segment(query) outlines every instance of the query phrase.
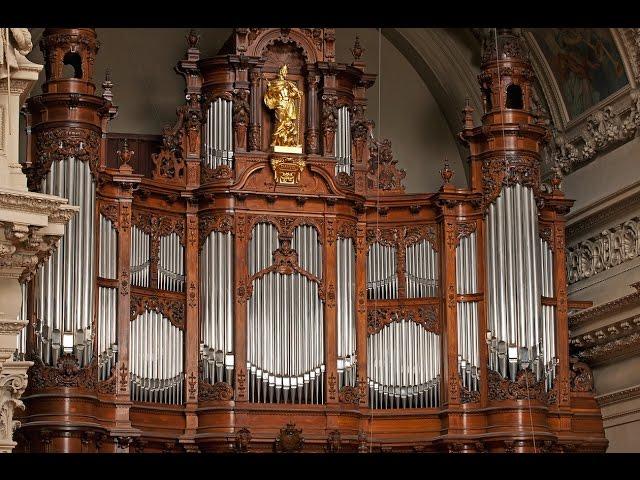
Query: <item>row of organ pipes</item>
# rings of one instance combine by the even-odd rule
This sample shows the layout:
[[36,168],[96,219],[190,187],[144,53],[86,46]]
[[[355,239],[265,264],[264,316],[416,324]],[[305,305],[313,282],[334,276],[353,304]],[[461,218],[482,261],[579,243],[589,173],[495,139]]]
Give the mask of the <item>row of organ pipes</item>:
[[184,248],[180,242],[180,238],[174,231],[171,234],[160,238],[160,247],[158,263],[158,289],[164,290],[180,292],[184,290]]
[[222,165],[232,168],[233,154],[233,132],[232,128],[233,108],[232,102],[223,98],[217,98],[209,104],[207,111],[207,120],[205,128],[204,143],[205,154],[202,161],[205,166],[214,169]]
[[[325,367],[324,360],[324,330],[323,305],[319,295],[318,284],[299,272],[285,275],[273,270],[253,280],[253,291],[247,306],[247,369],[249,373],[249,401],[265,403],[285,403],[322,404],[324,396],[323,389]],[[317,231],[313,226],[301,225],[294,230],[291,246],[297,253],[299,267],[319,280],[322,276],[322,250]],[[277,229],[269,223],[258,223],[253,229],[249,247],[249,271],[252,276],[274,263],[272,254],[278,245]]]
[[437,262],[437,253],[426,239],[406,246],[406,293],[408,298],[436,297],[438,293],[437,277],[439,266]]
[[378,332],[369,336],[367,345],[368,363],[367,369],[369,392],[369,406],[374,409],[435,407],[439,405],[440,359],[440,341],[439,336],[410,320],[395,317],[393,322],[385,326]]
[[65,353],[71,353],[76,356],[81,367],[90,363],[93,355],[92,348],[94,333],[91,328],[94,308],[94,282],[87,279],[93,279],[95,274],[93,249],[94,235],[95,185],[93,181],[88,163],[70,157],[64,160],[52,162],[50,170],[42,182],[42,193],[68,198],[70,204],[79,206],[80,210],[65,227],[64,235],[60,240],[57,248],[48,261],[38,268],[36,282],[36,314],[39,321],[39,329],[36,333],[36,350],[45,365],[56,365],[59,356]]
[[336,265],[337,279],[337,310],[336,314],[337,326],[337,367],[339,388],[356,385],[356,329],[355,300],[356,296],[355,287],[355,250],[352,238],[337,238],[337,261]]
[[201,334],[200,357],[202,379],[213,385],[218,382],[225,382],[232,385],[234,366],[233,343],[233,300],[231,295],[233,280],[233,235],[229,232],[212,231],[205,240],[200,253],[201,289]]
[[[518,370],[530,367],[551,389],[555,371],[555,306],[542,304],[541,297],[554,298],[553,257],[551,246],[538,237],[537,210],[532,190],[517,184],[505,187],[488,209],[486,220],[486,250],[489,368],[513,380]],[[41,186],[44,193],[66,197],[81,210],[66,226],[65,234],[50,261],[39,267],[36,278],[36,312],[40,327],[36,334],[36,351],[46,365],[55,365],[61,353],[74,353],[82,367],[92,361],[94,333],[97,338],[99,378],[108,379],[117,360],[118,344],[116,336],[117,288],[98,286],[96,332],[92,332],[93,283],[77,280],[94,276],[94,265],[91,247],[94,237],[95,187],[88,164],[70,158],[53,163]],[[247,353],[251,402],[323,403],[324,351],[323,306],[318,294],[318,284],[301,274],[284,275],[271,272],[254,279],[253,294],[248,304]],[[373,408],[431,407],[437,405],[439,342],[437,336],[408,320],[399,318],[368,338],[368,380]],[[234,369],[233,334],[233,237],[231,233],[211,232],[201,251],[201,378],[211,384],[222,381],[232,384]],[[136,376],[132,383],[132,397],[139,401],[178,403],[182,400],[182,332],[156,312],[149,311],[131,323],[131,336],[136,338]],[[337,248],[337,310],[339,387],[356,385],[355,312],[355,252],[351,238],[339,238]],[[465,389],[477,390],[480,376],[478,302],[458,301],[458,370]],[[406,297],[410,299],[438,296],[438,257],[429,242],[425,240],[406,246]],[[398,298],[396,248],[374,241],[367,254],[367,297],[373,301]],[[160,239],[157,289],[184,292],[184,248],[176,232]],[[231,102],[220,98],[210,104],[209,118],[224,119],[207,132],[211,166],[231,165]],[[300,268],[321,280],[322,276],[322,246],[314,226],[302,225],[295,230],[291,246],[298,254]],[[461,239],[456,251],[457,294],[478,294],[476,233]],[[270,223],[258,223],[254,228],[248,255],[250,276],[270,266],[279,243],[277,231]],[[150,235],[133,225],[131,247],[131,285],[150,288]],[[98,277],[116,280],[117,233],[109,218],[99,215]],[[339,109],[339,128],[335,147],[339,165],[350,165],[349,111],[346,107]],[[21,336],[16,349],[24,351],[25,340]],[[394,348],[410,354],[398,357]]]
[[145,287],[150,287],[150,236],[134,224],[131,229],[131,254],[130,258],[131,284],[136,286]]
[[350,113],[348,105],[338,108],[337,128],[336,128],[334,149],[336,161],[336,174],[343,172],[351,175],[351,144]]
[[[479,344],[478,303],[474,301],[462,301],[457,303],[458,369],[463,386],[471,391],[477,391],[480,373]],[[477,293],[477,266],[476,249],[477,235],[475,231],[468,236],[461,237],[459,244],[456,248],[456,286],[457,294],[464,295]]]
[[[532,188],[516,184],[511,186],[505,186],[495,201],[488,208],[486,227],[487,235],[486,249],[488,308],[488,328],[487,339],[490,356],[490,367],[505,377],[514,380],[518,370],[531,367],[538,380],[542,378],[555,353],[553,343],[553,310],[541,306],[541,295],[553,293],[552,258],[545,244],[540,242],[538,235],[538,223],[537,208]],[[547,378],[547,388],[551,385],[552,379]]]
[[394,247],[385,245],[379,242],[375,242],[370,245],[367,257],[367,298],[371,300],[376,300],[381,299],[385,300],[398,298],[398,288],[396,260],[396,251]]
[[176,327],[161,313],[154,310],[146,310],[130,323],[130,369],[131,399],[135,401],[176,404],[181,404],[183,400],[183,385],[184,381],[183,364],[183,331]]

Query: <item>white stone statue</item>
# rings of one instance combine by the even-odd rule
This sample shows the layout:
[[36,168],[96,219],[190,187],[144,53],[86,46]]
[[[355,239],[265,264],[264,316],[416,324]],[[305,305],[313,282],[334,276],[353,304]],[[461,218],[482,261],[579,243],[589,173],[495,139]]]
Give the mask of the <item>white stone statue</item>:
[[26,55],[31,52],[33,46],[30,31],[26,28],[0,28],[1,41],[0,42],[0,77],[6,76],[7,66],[12,69],[18,69],[25,65],[35,65],[27,59]]

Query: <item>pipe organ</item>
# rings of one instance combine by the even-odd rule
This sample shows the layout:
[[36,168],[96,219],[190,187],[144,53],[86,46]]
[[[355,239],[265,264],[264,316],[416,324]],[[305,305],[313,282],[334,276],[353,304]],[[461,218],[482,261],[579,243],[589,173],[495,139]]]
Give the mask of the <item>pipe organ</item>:
[[[236,28],[218,56],[200,59],[197,32],[190,32],[186,57],[175,68],[186,81],[186,103],[178,107],[176,125],[163,131],[162,143],[149,158],[106,133],[116,111],[110,78],[98,97],[91,77],[97,46],[93,29],[46,29],[41,44],[49,64],[42,94],[27,101],[30,150],[24,168],[32,189],[67,197],[82,210],[70,223],[53,260],[45,264],[25,290],[25,358],[34,360],[20,428],[21,447],[33,451],[283,451],[426,451],[537,451],[541,449],[601,451],[607,447],[593,393],[573,388],[577,378],[569,362],[563,219],[571,206],[554,178],[551,190],[541,188],[539,146],[547,130],[531,110],[529,83],[534,76],[518,35],[505,28],[483,44],[481,90],[486,98],[482,126],[474,125],[471,107],[465,107],[461,141],[470,149],[468,187],[454,187],[448,164],[441,170],[442,187],[435,193],[407,194],[389,140],[372,138],[373,123],[365,117],[368,90],[377,78],[366,71],[357,39],[351,64],[335,64],[334,29]],[[76,51],[83,65],[80,78],[64,78],[59,60]],[[508,84],[520,85],[523,109],[509,109],[503,97]],[[70,118],[70,102],[84,114]],[[117,151],[117,158],[105,158],[107,151]]]

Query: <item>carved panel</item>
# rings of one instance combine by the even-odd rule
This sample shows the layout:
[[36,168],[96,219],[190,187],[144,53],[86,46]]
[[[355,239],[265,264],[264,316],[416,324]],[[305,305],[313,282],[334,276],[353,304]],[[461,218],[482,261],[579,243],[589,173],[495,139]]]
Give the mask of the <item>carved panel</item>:
[[618,225],[605,229],[599,234],[567,248],[567,283],[572,284],[584,279],[589,278],[608,269],[629,261],[637,257],[640,253],[640,217],[635,217]]
[[202,401],[229,401],[233,399],[233,389],[227,382],[217,382],[213,385],[210,384],[201,380],[198,385],[198,398]]
[[290,453],[300,452],[304,445],[304,438],[301,434],[303,430],[295,428],[295,423],[288,423],[286,427],[281,429],[279,434],[275,442],[274,448],[276,452]]
[[30,190],[39,191],[42,180],[49,171],[53,161],[60,161],[71,157],[84,162],[88,162],[95,179],[99,158],[100,134],[93,130],[76,127],[58,127],[34,131],[35,141],[35,157],[33,165],[25,169],[28,179],[28,186]]
[[232,232],[234,227],[234,216],[229,214],[216,214],[210,215],[202,215],[199,220],[199,245],[200,249],[209,235],[212,231],[226,233]]
[[28,369],[29,382],[25,394],[29,394],[47,388],[73,387],[88,390],[96,389],[98,376],[97,361],[96,357],[87,367],[80,368],[76,356],[71,354],[64,354],[59,356],[56,366],[45,366],[39,356],[31,354],[27,356],[29,361],[33,361],[34,365]]
[[386,325],[403,319],[412,321],[425,328],[426,330],[439,335],[441,330],[439,319],[439,307],[435,304],[426,304],[428,305],[388,307],[378,308],[369,310],[367,316],[367,331],[369,335],[377,333]]
[[536,158],[519,153],[517,154],[510,153],[503,156],[484,159],[482,163],[483,191],[483,204],[486,206],[493,202],[499,195],[503,187],[519,184],[523,186],[532,188],[536,196],[540,194],[539,187],[539,162]]
[[147,295],[131,293],[131,310],[130,317],[131,321],[135,320],[139,315],[144,313],[145,310],[153,310],[159,312],[168,319],[173,325],[184,331],[186,305],[183,300],[168,298],[163,296],[151,295]]
[[186,169],[185,160],[173,149],[164,148],[158,153],[152,154],[152,160],[154,167],[152,174],[154,179],[160,179],[168,182],[184,184]]
[[518,371],[515,382],[504,378],[499,374],[492,370],[488,370],[488,385],[489,389],[488,396],[490,400],[502,401],[507,400],[527,400],[525,399],[538,400],[547,404],[547,394],[545,390],[544,380],[537,381],[534,373],[530,370],[522,370]]
[[374,191],[379,190],[393,192],[404,192],[404,187],[401,182],[406,176],[405,170],[397,168],[398,161],[394,159],[391,147],[391,143],[387,138],[381,142],[376,144],[376,147],[370,149],[370,154],[367,178],[367,189]]

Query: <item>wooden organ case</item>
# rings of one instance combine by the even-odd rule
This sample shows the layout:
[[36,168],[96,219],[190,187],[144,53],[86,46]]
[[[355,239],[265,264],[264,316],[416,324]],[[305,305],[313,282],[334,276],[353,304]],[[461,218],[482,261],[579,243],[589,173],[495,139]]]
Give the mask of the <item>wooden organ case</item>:
[[[479,452],[604,451],[606,447],[600,412],[580,370],[573,371],[569,363],[563,217],[572,205],[557,187],[541,188],[538,152],[547,132],[530,105],[532,71],[518,36],[505,29],[483,47],[481,85],[485,106],[482,125],[475,127],[467,105],[460,139],[470,147],[470,189],[456,189],[450,182],[453,173],[445,164],[441,189],[435,193],[406,195],[390,142],[372,137],[373,123],[366,118],[366,92],[375,79],[360,60],[363,48],[355,41],[352,65],[335,63],[334,29],[236,29],[217,56],[200,60],[197,33],[187,35],[188,51],[175,70],[186,78],[185,104],[178,107],[176,124],[163,130],[160,145],[141,145],[145,139],[108,140],[107,126],[116,113],[108,77],[97,97],[91,72],[98,46],[93,29],[46,29],[41,44],[47,64],[43,93],[28,100],[28,158],[25,167],[31,189],[66,196],[81,209],[51,261],[28,286],[26,357],[33,360],[18,439],[21,450],[35,452],[262,452],[397,452]],[[276,145],[276,131],[295,134],[287,147]],[[265,105],[264,96],[275,85],[275,112]],[[63,65],[73,66],[73,78],[64,78]],[[149,152],[143,159],[134,150]]]

